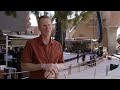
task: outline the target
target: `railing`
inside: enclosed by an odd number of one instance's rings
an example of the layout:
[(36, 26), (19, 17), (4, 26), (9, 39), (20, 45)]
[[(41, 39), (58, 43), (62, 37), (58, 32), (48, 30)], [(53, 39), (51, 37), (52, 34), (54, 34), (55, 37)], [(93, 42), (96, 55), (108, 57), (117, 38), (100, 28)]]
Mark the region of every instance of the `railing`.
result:
[[(96, 66), (96, 65), (101, 63), (105, 60), (103, 58), (99, 58), (96, 60), (84, 61), (84, 62), (76, 64), (77, 65), (72, 66), (72, 64), (71, 64), (67, 67), (59, 71), (61, 72), (65, 71), (64, 74), (59, 76), (60, 79), (61, 77), (65, 79), (70, 78), (68, 76), (72, 74), (72, 72), (73, 74), (72, 69), (74, 69), (74, 71), (81, 72), (81, 70), (87, 70), (88, 68)], [(96, 73), (97, 75), (96, 69), (95, 69), (93, 77), (95, 80), (96, 77)], [(106, 71), (106, 74), (109, 74), (108, 73), (108, 71)], [(105, 77), (106, 76), (108, 75), (105, 75)], [(81, 67), (82, 66), (84, 67)], [(78, 70), (75, 70), (76, 69)], [(65, 74), (65, 72), (66, 72), (66, 73)]]
[(20, 72), (10, 72), (6, 73), (4, 72), (0, 73), (0, 79), (28, 79), (29, 77), (29, 71), (22, 71)]

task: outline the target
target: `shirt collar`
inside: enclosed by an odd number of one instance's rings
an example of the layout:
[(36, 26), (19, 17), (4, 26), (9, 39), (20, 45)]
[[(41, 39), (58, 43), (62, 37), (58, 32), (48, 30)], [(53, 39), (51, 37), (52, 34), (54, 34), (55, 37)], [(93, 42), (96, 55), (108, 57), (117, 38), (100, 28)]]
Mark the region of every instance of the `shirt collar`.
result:
[[(41, 34), (38, 38), (38, 42), (40, 45), (44, 45), (43, 40), (42, 42)], [(51, 37), (50, 42), (48, 45), (50, 44), (51, 46), (53, 43), (53, 39)]]

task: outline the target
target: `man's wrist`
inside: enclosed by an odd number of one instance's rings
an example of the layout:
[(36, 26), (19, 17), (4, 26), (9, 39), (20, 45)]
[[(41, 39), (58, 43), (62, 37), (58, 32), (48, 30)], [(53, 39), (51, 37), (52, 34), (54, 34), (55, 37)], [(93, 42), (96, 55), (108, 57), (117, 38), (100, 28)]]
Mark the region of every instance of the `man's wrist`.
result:
[(57, 68), (58, 70), (59, 68), (59, 64), (55, 64), (55, 65)]
[(40, 64), (40, 68), (42, 69), (45, 69), (45, 64)]
[(64, 68), (64, 64), (62, 63), (60, 64), (55, 64), (55, 65), (58, 69), (59, 70)]

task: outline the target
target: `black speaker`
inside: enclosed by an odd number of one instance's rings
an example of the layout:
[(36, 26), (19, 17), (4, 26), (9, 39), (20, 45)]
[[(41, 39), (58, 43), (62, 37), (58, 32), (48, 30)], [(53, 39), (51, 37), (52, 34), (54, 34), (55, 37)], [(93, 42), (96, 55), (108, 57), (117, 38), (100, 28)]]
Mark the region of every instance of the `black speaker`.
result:
[(112, 70), (116, 69), (119, 65), (114, 64), (110, 64), (110, 70)]
[(103, 47), (99, 46), (97, 53), (97, 54), (99, 57), (103, 56)]

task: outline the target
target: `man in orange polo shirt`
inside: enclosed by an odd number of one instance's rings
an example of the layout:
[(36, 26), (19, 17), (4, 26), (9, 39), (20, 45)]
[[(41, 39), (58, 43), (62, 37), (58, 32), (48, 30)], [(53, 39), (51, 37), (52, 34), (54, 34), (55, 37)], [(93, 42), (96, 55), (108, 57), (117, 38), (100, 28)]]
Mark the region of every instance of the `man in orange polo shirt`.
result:
[(52, 39), (51, 37), (52, 29), (52, 24), (51, 19), (47, 16), (41, 16), (39, 19), (38, 23), (38, 27), (41, 33), (41, 35), (39, 37), (32, 39), (28, 41), (27, 42), (24, 48), (21, 58), (21, 69), (26, 71), (30, 71), (30, 77), (28, 78), (33, 79), (57, 79), (57, 77), (59, 73), (59, 69), (62, 69), (64, 66), (64, 61), (63, 52), (61, 44), (57, 41)]

